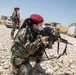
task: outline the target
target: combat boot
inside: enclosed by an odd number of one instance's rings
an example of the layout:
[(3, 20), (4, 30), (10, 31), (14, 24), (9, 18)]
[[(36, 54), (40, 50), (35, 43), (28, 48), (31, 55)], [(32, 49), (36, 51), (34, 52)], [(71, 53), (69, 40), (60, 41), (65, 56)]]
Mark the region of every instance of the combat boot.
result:
[(46, 72), (45, 71), (41, 66), (40, 63), (36, 63), (34, 67), (34, 69), (42, 73)]
[(14, 33), (11, 32), (11, 39), (14, 40)]

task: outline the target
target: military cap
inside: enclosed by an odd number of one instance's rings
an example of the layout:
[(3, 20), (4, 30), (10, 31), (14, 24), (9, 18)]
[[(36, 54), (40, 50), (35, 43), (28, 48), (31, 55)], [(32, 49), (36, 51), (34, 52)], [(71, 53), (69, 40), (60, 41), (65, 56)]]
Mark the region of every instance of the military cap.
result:
[(20, 8), (19, 7), (15, 7), (14, 10), (20, 10)]
[(34, 22), (38, 24), (43, 22), (44, 21), (43, 17), (37, 14), (32, 14), (30, 17)]

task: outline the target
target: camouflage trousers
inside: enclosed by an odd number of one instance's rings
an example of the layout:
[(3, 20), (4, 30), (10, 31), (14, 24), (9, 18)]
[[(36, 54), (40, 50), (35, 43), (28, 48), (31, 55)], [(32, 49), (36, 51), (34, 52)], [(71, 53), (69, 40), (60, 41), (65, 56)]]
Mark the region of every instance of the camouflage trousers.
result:
[(25, 59), (19, 58), (13, 55), (11, 59), (11, 61), (13, 65), (13, 69), (15, 74), (20, 75), (32, 75), (34, 71), (34, 70), (27, 59)]
[(32, 58), (36, 58), (36, 63), (39, 63), (41, 60), (43, 54), (43, 50), (39, 50), (37, 51), (32, 55), (31, 55), (29, 59), (26, 59), (20, 58), (14, 55), (12, 55), (11, 61), (13, 65), (14, 69), (15, 67), (15, 72), (19, 75), (36, 75), (35, 72), (36, 71), (31, 65), (28, 60)]
[(13, 22), (13, 26), (11, 32), (11, 36), (14, 36), (14, 33), (17, 27), (16, 24), (18, 23)]

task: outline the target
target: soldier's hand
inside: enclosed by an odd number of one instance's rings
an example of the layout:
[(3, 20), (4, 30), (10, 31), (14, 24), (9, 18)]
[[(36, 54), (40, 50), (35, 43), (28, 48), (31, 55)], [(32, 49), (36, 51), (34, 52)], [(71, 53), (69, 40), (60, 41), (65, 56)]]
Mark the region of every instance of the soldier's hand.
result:
[(46, 42), (49, 37), (47, 36), (45, 36), (41, 38), (41, 40), (43, 43)]
[(61, 42), (62, 41), (61, 38), (58, 38), (56, 42)]

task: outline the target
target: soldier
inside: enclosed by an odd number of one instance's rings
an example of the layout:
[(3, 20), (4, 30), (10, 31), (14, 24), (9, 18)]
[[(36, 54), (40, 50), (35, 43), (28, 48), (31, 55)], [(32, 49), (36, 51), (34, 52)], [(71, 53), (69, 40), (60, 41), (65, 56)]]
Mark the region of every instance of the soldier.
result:
[(20, 15), (18, 11), (20, 10), (17, 6), (16, 8), (15, 6), (14, 11), (11, 17), (13, 23), (13, 27), (11, 33), (11, 38), (14, 39), (14, 34), (15, 30), (17, 27), (17, 25), (20, 26)]
[[(18, 75), (32, 75), (32, 74), (34, 71), (34, 69), (42, 73), (46, 72), (45, 71), (40, 65), (40, 63), (43, 53), (44, 52), (42, 47), (44, 47), (42, 46), (46, 44), (44, 42), (50, 37), (46, 36), (42, 37), (38, 34), (38, 30), (40, 26), (41, 26), (43, 21), (44, 21), (42, 17), (40, 15), (36, 14), (32, 14), (30, 17), (30, 18), (25, 19), (25, 20), (22, 26), (19, 30), (15, 37), (11, 50), (12, 52), (12, 58), (11, 58), (13, 66), (15, 70), (15, 73)], [(33, 57), (37, 60), (36, 61), (34, 68), (30, 65), (29, 60), (32, 56)], [(44, 43), (45, 44), (41, 44), (43, 43)]]

